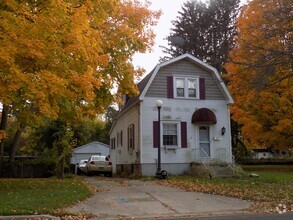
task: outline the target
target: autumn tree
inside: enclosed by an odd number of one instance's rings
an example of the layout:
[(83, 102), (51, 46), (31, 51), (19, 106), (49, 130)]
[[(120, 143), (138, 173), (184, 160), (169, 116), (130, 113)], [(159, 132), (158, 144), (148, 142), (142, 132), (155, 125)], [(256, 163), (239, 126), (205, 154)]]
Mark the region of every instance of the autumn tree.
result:
[(292, 69), (293, 65), (292, 54), (292, 34), (293, 6), (291, 0), (253, 0), (243, 7), (237, 25), (238, 29), (237, 44), (230, 54), (231, 60), (226, 67), (228, 71), (229, 87), (235, 102), (231, 109), (234, 119), (239, 123), (243, 125), (242, 130), (244, 139), (249, 143), (251, 147), (256, 147), (280, 149), (292, 149), (293, 143), (293, 128), (292, 124), (293, 108), (292, 104), (293, 98), (293, 74)]
[[(221, 73), (225, 73), (223, 66), (227, 60), (228, 53), (233, 48), (235, 35), (236, 35), (236, 29), (235, 25), (236, 17), (239, 11), (239, 0), (209, 0), (205, 2), (197, 0), (189, 0), (183, 4), (182, 10), (176, 20), (172, 21), (173, 26), (170, 34), (167, 38), (168, 42), (168, 47), (164, 48), (164, 52), (168, 54), (172, 57), (175, 57), (183, 53), (189, 53), (206, 62), (213, 66)], [(181, 37), (185, 41), (181, 43), (176, 42), (176, 37)]]
[[(204, 2), (197, 0), (190, 0), (183, 4), (182, 10), (176, 20), (172, 21), (173, 26), (168, 37), (168, 47), (163, 47), (164, 52), (169, 55), (163, 59), (167, 59), (169, 56), (174, 57), (184, 53), (189, 53), (209, 64), (217, 69), (222, 74), (227, 73), (223, 65), (227, 62), (229, 52), (235, 44), (235, 37), (237, 33), (236, 26), (236, 19), (239, 12), (239, 0), (209, 0)], [(232, 120), (232, 132), (232, 144), (233, 148), (237, 148), (241, 142), (240, 137), (238, 137), (238, 132), (239, 126), (236, 122)], [(184, 41), (185, 42), (180, 42), (180, 38)]]
[(159, 13), (150, 11), (147, 4), (142, 4), (137, 1), (123, 0), (106, 0), (102, 1), (88, 0), (30, 0), (26, 1), (10, 0), (0, 0), (0, 102), (3, 106), (0, 128), (1, 153), (6, 135), (7, 116), (15, 118), (17, 125), (14, 145), (11, 150), (11, 159), (18, 145), (18, 140), (25, 128), (40, 124), (44, 118), (55, 119), (59, 118), (65, 121), (74, 121), (75, 118), (94, 117), (99, 113), (103, 113), (106, 107), (115, 100), (110, 91), (116, 84), (120, 92), (131, 94), (136, 94), (136, 88), (132, 79), (142, 73), (141, 69), (134, 69), (131, 63), (132, 55), (136, 52), (144, 52), (152, 47), (154, 35), (150, 27), (156, 23)]

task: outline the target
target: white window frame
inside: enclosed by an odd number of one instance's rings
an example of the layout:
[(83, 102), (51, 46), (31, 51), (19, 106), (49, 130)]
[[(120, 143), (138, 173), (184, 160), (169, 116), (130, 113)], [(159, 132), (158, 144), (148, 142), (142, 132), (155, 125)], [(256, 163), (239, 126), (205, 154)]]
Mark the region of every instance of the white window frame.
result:
[(128, 140), (128, 150), (134, 150), (135, 146), (134, 145), (134, 135), (135, 137), (134, 130), (134, 124), (132, 124), (128, 126), (128, 132), (127, 130)]
[[(162, 121), (161, 124), (161, 146), (165, 147), (169, 149), (177, 148), (181, 148), (181, 125), (179, 121)], [(177, 126), (177, 145), (164, 145), (164, 124), (176, 124)]]
[(117, 132), (117, 147), (120, 147), (120, 134), (121, 133)]
[(122, 129), (121, 131), (117, 132), (117, 147), (122, 147), (123, 143), (122, 133)]
[[(200, 98), (199, 87), (199, 77), (195, 77), (181, 76), (175, 76), (173, 82), (174, 80), (174, 86), (173, 84), (174, 92), (173, 90), (174, 96), (174, 98), (191, 99), (198, 99)], [(195, 80), (196, 82), (196, 97), (189, 97), (189, 93), (188, 82), (190, 80)], [(176, 83), (178, 79), (184, 80), (184, 96), (177, 96), (177, 88)]]
[[(198, 139), (199, 146), (200, 154), (200, 156), (198, 157), (205, 159), (212, 158), (212, 150), (211, 133), (211, 126), (205, 125), (200, 125), (198, 129), (198, 136), (199, 134)], [(208, 135), (208, 140), (200, 140), (200, 131), (202, 127), (206, 129), (207, 129)], [(209, 146), (209, 155), (208, 153), (204, 151), (201, 154), (201, 144), (208, 144)]]

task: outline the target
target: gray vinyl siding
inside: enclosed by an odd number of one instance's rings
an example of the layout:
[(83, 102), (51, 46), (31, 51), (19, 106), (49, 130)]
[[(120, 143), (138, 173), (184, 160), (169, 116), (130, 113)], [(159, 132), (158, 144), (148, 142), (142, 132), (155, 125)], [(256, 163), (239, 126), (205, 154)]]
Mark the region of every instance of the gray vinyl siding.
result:
[(216, 79), (214, 79), (210, 73), (186, 60), (181, 60), (177, 62), (166, 66), (160, 69), (152, 83), (149, 88), (146, 94), (147, 97), (158, 97), (167, 98), (167, 76), (176, 75), (176, 76), (180, 75), (187, 76), (195, 76), (205, 78), (205, 84), (206, 100), (226, 100), (218, 85)]

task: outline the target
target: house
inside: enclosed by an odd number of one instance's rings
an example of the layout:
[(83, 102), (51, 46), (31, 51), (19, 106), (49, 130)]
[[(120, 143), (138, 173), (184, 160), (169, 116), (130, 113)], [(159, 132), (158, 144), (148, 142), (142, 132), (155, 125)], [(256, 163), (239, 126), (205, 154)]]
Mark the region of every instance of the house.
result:
[[(228, 163), (232, 162), (230, 131), (230, 118), (229, 105), (233, 103), (233, 100), (220, 76), (216, 69), (189, 54), (184, 54), (180, 56), (159, 64), (143, 79), (137, 85), (140, 94), (135, 97), (125, 97), (125, 101), (124, 105), (119, 112), (114, 122), (110, 131), (110, 153), (113, 166), (113, 173), (128, 172), (138, 172), (144, 175), (150, 176), (155, 174), (158, 162), (158, 140), (160, 139), (160, 148), (161, 168), (171, 174), (181, 174), (188, 170), (191, 162), (197, 161), (201, 162), (205, 161), (220, 160)], [(160, 110), (160, 138), (158, 132), (158, 109), (156, 105), (157, 100), (161, 100), (164, 103)]]
[(253, 149), (253, 154), (254, 152), (253, 158), (258, 159), (278, 158), (292, 157), (292, 153), (288, 150), (272, 149), (268, 149), (264, 148), (262, 149)]
[(274, 157), (274, 154), (273, 156), (272, 150), (268, 149), (253, 149), (254, 155), (252, 156), (256, 159), (263, 159), (261, 158), (265, 159)]
[(70, 159), (70, 163), (75, 165), (76, 164), (80, 162), (80, 160), (87, 159), (92, 155), (99, 155), (108, 156), (110, 152), (109, 145), (107, 145), (98, 141), (94, 141), (85, 145), (83, 145), (74, 149), (73, 150), (72, 156)]

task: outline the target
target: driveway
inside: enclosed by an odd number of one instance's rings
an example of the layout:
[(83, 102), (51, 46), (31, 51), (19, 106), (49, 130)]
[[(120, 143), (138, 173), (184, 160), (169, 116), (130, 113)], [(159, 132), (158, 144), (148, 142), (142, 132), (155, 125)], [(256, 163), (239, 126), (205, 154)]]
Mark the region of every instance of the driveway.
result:
[(114, 178), (90, 177), (85, 177), (85, 181), (97, 187), (98, 191), (90, 198), (74, 206), (66, 208), (65, 211), (72, 213), (85, 213), (93, 215), (93, 219), (146, 219), (170, 217), (177, 217), (204, 216), (245, 213), (245, 210), (253, 203), (238, 199), (214, 195), (191, 192), (187, 192), (183, 190), (173, 188), (159, 185), (152, 182), (145, 182), (137, 180), (133, 180)]

